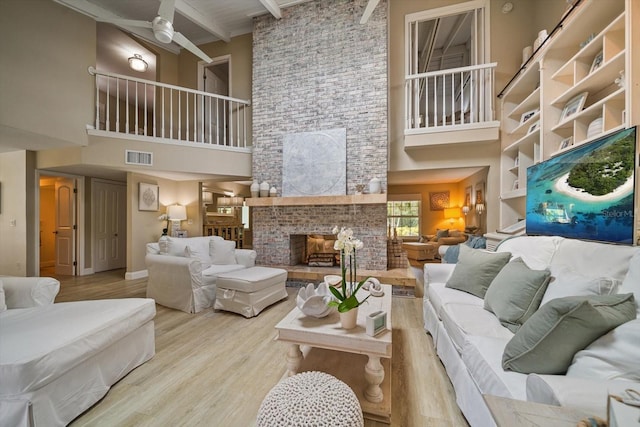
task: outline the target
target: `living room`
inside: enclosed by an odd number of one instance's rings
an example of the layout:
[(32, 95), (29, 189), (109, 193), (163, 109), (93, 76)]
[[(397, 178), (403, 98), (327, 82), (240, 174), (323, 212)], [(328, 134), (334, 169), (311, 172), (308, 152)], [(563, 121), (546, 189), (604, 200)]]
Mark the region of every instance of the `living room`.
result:
[[(429, 132), (412, 139), (410, 149), (405, 142), (405, 47), (406, 15), (467, 2), (380, 1), (355, 42), (332, 31), (330, 23), (342, 28), (345, 16), (360, 18), (369, 1), (340, 2), (349, 12), (328, 17), (326, 8), (339, 7), (323, 1), (280, 6), (286, 18), (279, 20), (267, 13), (255, 18), (251, 32), (199, 45), (211, 57), (231, 56), (233, 67), (232, 96), (252, 101), (250, 150), (206, 149), (189, 144), (161, 144), (142, 137), (96, 135), (86, 125), (96, 123), (95, 82), (85, 69), (97, 63), (96, 21), (56, 3), (42, 0), (38, 14), (30, 4), (8, 1), (2, 5), (3, 57), (9, 58), (1, 80), (9, 82), (2, 106), (2, 152), (0, 156), (0, 230), (4, 244), (0, 246), (0, 273), (15, 276), (37, 276), (43, 260), (39, 250), (38, 177), (70, 177), (77, 182), (78, 236), (74, 269), (75, 276), (65, 281), (58, 301), (104, 297), (143, 297), (146, 283), (145, 244), (158, 241), (166, 222), (158, 218), (174, 203), (187, 207), (186, 219), (179, 226), (190, 236), (202, 235), (207, 215), (203, 211), (203, 187), (219, 196), (242, 195), (248, 205), (251, 180), (269, 181), (276, 189), (275, 206), (251, 206), (251, 245), (257, 252), (258, 264), (284, 264), (289, 258), (289, 235), (329, 232), (335, 224), (352, 227), (366, 242), (362, 262), (370, 269), (386, 269), (386, 241), (391, 231), (385, 205), (286, 205), (283, 195), (282, 140), (289, 135), (346, 127), (345, 195), (354, 195), (374, 177), (380, 178), (385, 200), (421, 200), (420, 227), (405, 240), (416, 240), (439, 229), (478, 227), (477, 234), (506, 229), (524, 217), (524, 194), (510, 195), (504, 175), (514, 164), (501, 139), (431, 144)], [(401, 415), (391, 425), (410, 425), (442, 421), (464, 426), (451, 385), (418, 319), (422, 316), (420, 302), (398, 299), (394, 304), (394, 332), (401, 336), (394, 344), (394, 360), (409, 360), (416, 370), (399, 368), (396, 377), (411, 389), (409, 403), (400, 403), (404, 385), (394, 382), (394, 405)], [(533, 42), (541, 28), (553, 29), (567, 8), (565, 1), (528, 2), (491, 0), (466, 6), (486, 7), (491, 24), (486, 45), (492, 45), (487, 60), (496, 61), (494, 95), (506, 86), (523, 64), (522, 49)], [(246, 330), (242, 319), (212, 311), (192, 317), (158, 306), (156, 338), (158, 362), (145, 364), (137, 375), (150, 376), (178, 362), (166, 353), (179, 352), (177, 342), (215, 354), (219, 360), (234, 352), (233, 333), (216, 337), (229, 345), (219, 349), (214, 342), (199, 348), (200, 328)], [(97, 184), (116, 182), (124, 188), (126, 219), (126, 266), (99, 276), (100, 287), (92, 297), (83, 292), (96, 269), (97, 247), (92, 228), (92, 197)], [(199, 423), (208, 416), (230, 425), (249, 422), (282, 364), (263, 365), (243, 347), (241, 360), (250, 365), (249, 374), (233, 378), (247, 387), (266, 370), (265, 382), (252, 398), (246, 417), (226, 409), (216, 413), (216, 405), (240, 406), (239, 400), (217, 400), (205, 395), (214, 385), (187, 374), (200, 388), (185, 388), (207, 402), (203, 411), (182, 400), (183, 409), (172, 415), (169, 401), (162, 396), (153, 405), (164, 407), (157, 422), (174, 422), (193, 410)], [(158, 80), (195, 90), (198, 58), (185, 50), (178, 55), (138, 40), (158, 53)], [(276, 319), (295, 306), (290, 292), (287, 302), (268, 310), (249, 326), (256, 334), (238, 335), (271, 358), (282, 359), (278, 346), (268, 346)], [(143, 377), (131, 375), (77, 424), (90, 423), (103, 412), (119, 412), (117, 401), (129, 401)], [(319, 48), (321, 40), (341, 52), (333, 64), (304, 62), (305, 54)], [(157, 210), (139, 210), (140, 183), (159, 187), (159, 205)], [(153, 167), (124, 165), (122, 159), (124, 151), (154, 152)], [(329, 65), (356, 64), (347, 79), (358, 84), (325, 86), (337, 74)], [(630, 84), (625, 122), (630, 127), (638, 122), (636, 87)], [(143, 417), (154, 409), (140, 405), (123, 417)], [(216, 369), (242, 371), (245, 366), (232, 359)], [(56, 84), (38, 74), (46, 57), (48, 72), (56, 74)], [(299, 18), (303, 11), (322, 18), (324, 26)], [(429, 355), (429, 369), (420, 368), (424, 347)], [(195, 369), (208, 370), (212, 360), (198, 360)], [(225, 393), (243, 397), (244, 389), (231, 387)], [(501, 119), (502, 103), (495, 99), (496, 119)], [(152, 393), (162, 394), (162, 385), (155, 379)], [(424, 401), (430, 380), (438, 384)], [(444, 208), (458, 208), (457, 216), (449, 217)], [(310, 31), (299, 44), (293, 42), (304, 30)], [(607, 109), (618, 115), (618, 99)], [(285, 79), (285, 71), (305, 79)], [(316, 52), (315, 61), (331, 58)], [(180, 367), (172, 380), (186, 374)], [(182, 393), (179, 387), (171, 390), (174, 397)], [(315, 171), (308, 181), (324, 175)], [(413, 378), (429, 378), (414, 385)], [(481, 194), (483, 209), (476, 209)], [(545, 160), (553, 150), (545, 148)]]

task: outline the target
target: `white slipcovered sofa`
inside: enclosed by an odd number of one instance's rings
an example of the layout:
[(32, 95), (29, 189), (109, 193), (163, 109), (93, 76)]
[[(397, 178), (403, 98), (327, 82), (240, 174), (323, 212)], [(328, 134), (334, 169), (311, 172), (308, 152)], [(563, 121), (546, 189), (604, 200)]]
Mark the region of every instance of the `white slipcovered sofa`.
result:
[[(539, 306), (532, 303), (529, 312), (521, 325), (513, 326), (498, 318), (487, 305), (491, 289), (498, 280), (492, 280), (484, 298), (445, 285), (453, 276), (457, 264), (425, 264), (424, 269), (425, 294), (423, 300), (425, 330), (433, 337), (437, 353), (443, 363), (455, 389), (457, 404), (472, 426), (494, 426), (495, 422), (483, 398), (485, 394), (554, 405), (576, 407), (606, 419), (607, 392), (619, 392), (629, 387), (640, 390), (640, 314), (640, 247), (622, 246), (545, 236), (522, 236), (504, 240), (495, 251), (506, 255), (510, 269), (523, 264), (528, 268), (538, 270), (549, 269), (550, 273), (537, 295)], [(513, 362), (513, 345), (532, 330), (530, 326), (567, 301), (580, 299), (572, 295), (607, 295), (613, 299), (626, 301), (627, 317), (637, 317), (605, 333), (582, 349), (565, 358), (568, 368), (565, 373), (541, 373), (503, 369), (503, 363)], [(555, 364), (561, 357), (563, 342), (543, 353), (534, 353), (544, 347), (538, 344), (556, 333), (556, 328), (543, 329), (538, 341), (530, 339), (527, 344), (534, 346), (519, 354), (538, 364)], [(580, 335), (569, 329), (569, 340)], [(460, 254), (462, 261), (463, 253), (482, 249), (463, 249)], [(510, 293), (501, 288), (501, 299)], [(474, 276), (467, 276), (469, 282), (474, 282)]]
[(145, 260), (148, 272), (147, 297), (152, 298), (159, 304), (189, 313), (196, 313), (213, 306), (216, 298), (216, 279), (219, 274), (247, 268), (255, 266), (256, 254), (254, 250), (235, 248), (235, 242), (225, 240), (221, 237), (217, 236), (178, 238), (163, 236), (158, 243), (148, 243)]
[(152, 300), (136, 298), (53, 303), (61, 285), (56, 279), (47, 278), (0, 277), (0, 425), (16, 427), (45, 426), (64, 426), (89, 408), (106, 394), (111, 386), (155, 354), (154, 319), (156, 306)]

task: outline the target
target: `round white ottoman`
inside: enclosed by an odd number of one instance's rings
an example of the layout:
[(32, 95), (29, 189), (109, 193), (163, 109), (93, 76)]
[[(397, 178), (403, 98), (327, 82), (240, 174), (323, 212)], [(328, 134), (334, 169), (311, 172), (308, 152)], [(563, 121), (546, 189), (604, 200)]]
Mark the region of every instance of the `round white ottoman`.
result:
[(258, 412), (257, 427), (293, 426), (300, 427), (308, 426), (347, 427), (360, 427), (364, 426), (362, 411), (358, 400), (353, 390), (343, 382), (328, 374), (321, 372), (312, 371), (300, 373), (285, 379), (272, 388), (263, 401)]

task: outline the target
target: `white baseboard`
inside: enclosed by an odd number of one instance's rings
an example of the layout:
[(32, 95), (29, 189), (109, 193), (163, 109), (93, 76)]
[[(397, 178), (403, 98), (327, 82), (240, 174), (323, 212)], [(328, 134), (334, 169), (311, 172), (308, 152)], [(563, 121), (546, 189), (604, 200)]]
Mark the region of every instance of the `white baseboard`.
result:
[(80, 276), (83, 276), (90, 275), (94, 274), (94, 272), (93, 268), (85, 268), (80, 271)]
[(126, 272), (125, 275), (125, 280), (132, 280), (144, 278), (148, 277), (148, 270), (144, 270), (132, 272)]

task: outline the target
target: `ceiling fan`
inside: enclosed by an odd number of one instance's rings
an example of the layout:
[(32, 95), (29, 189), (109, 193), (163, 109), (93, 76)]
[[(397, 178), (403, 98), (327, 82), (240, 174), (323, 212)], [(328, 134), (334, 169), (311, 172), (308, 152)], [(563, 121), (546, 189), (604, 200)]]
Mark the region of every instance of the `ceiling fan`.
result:
[(121, 26), (129, 26), (147, 28), (152, 29), (155, 39), (162, 43), (167, 44), (173, 42), (188, 50), (208, 63), (212, 63), (212, 59), (208, 56), (193, 43), (180, 33), (174, 30), (173, 23), (175, 8), (175, 0), (161, 0), (158, 15), (151, 21), (134, 20), (124, 19), (116, 19), (105, 17), (97, 17), (96, 20)]

